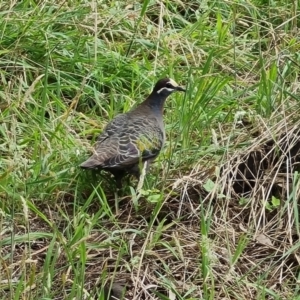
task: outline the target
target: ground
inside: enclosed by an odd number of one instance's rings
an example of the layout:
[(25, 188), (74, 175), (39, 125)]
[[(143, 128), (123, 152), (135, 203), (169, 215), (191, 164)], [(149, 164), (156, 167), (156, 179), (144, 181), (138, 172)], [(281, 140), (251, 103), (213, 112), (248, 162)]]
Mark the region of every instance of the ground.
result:
[[(300, 228), (299, 217), (299, 86), (299, 10), (297, 1), (167, 1), (163, 2), (75, 1), (29, 1), (1, 2), (1, 27), (0, 152), (0, 299), (158, 299), (199, 300), (299, 299)], [(119, 192), (109, 174), (84, 171), (78, 167), (92, 152), (94, 142), (105, 126), (117, 113), (126, 112), (144, 99), (158, 78), (170, 76), (188, 89), (185, 94), (172, 95), (166, 102), (164, 118), (168, 142), (147, 175), (140, 180), (130, 179)]]

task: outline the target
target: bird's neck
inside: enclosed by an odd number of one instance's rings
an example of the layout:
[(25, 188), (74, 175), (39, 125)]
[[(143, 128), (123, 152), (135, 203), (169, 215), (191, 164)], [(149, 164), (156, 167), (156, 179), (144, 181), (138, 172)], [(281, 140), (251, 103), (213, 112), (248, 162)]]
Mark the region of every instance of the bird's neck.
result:
[(144, 105), (146, 105), (150, 108), (155, 111), (159, 111), (162, 112), (163, 110), (164, 104), (167, 97), (156, 93), (151, 93), (148, 97), (144, 102)]

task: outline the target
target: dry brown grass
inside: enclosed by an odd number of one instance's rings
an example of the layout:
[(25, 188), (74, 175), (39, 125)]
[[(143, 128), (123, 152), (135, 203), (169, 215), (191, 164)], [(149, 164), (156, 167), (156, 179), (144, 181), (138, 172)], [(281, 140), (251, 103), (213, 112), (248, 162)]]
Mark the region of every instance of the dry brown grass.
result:
[[(108, 288), (113, 281), (112, 289), (117, 296), (121, 294), (119, 284), (125, 287), (125, 299), (161, 299), (162, 295), (174, 300), (176, 295), (186, 295), (184, 299), (205, 299), (209, 293), (213, 299), (276, 299), (292, 299), (291, 291), (299, 284), (297, 276), (300, 261), (299, 252), (299, 226), (298, 205), (299, 191), (298, 168), (300, 144), (299, 139), (300, 122), (295, 112), (281, 118), (276, 112), (270, 120), (257, 119), (253, 122), (236, 122), (231, 131), (240, 133), (234, 137), (228, 135), (231, 144), (246, 142), (250, 145), (242, 150), (229, 150), (218, 165), (206, 167), (201, 160), (190, 174), (179, 179), (173, 184), (160, 210), (155, 212), (157, 217), (155, 223), (149, 224), (151, 214), (156, 208), (145, 200), (140, 199), (141, 210), (137, 213), (134, 209), (132, 202), (125, 198), (120, 204), (120, 213), (115, 220), (102, 220), (100, 228), (83, 237), (86, 242), (86, 257), (84, 290), (87, 295), (92, 295), (106, 282)], [(59, 271), (54, 279), (57, 292), (57, 299), (62, 299), (71, 286), (75, 275), (70, 264), (70, 259), (61, 246), (54, 247), (49, 243), (51, 239), (46, 238), (17, 245), (12, 250), (11, 245), (2, 246), (1, 255), (14, 251), (13, 265), (3, 267), (17, 279), (19, 270), (25, 268), (30, 272), (41, 272), (50, 246), (57, 257), (55, 268)], [(37, 219), (29, 215), (30, 224), (35, 224), (37, 231), (49, 232), (48, 228)], [(26, 235), (26, 223), (23, 227), (16, 223), (15, 235), (21, 236)], [(60, 221), (48, 211), (48, 216), (54, 224)], [(280, 206), (272, 205), (272, 196), (280, 200)], [(10, 235), (10, 230), (2, 233), (2, 238), (7, 241)], [(32, 293), (38, 287), (34, 284), (27, 289)], [(3, 271), (1, 281), (5, 280), (7, 274)], [(230, 142), (220, 138), (224, 144)], [(69, 242), (61, 240), (62, 245)], [(211, 184), (208, 191), (207, 181)], [(75, 256), (74, 263), (80, 258)], [(27, 259), (29, 251), (31, 259)], [(91, 207), (91, 212), (97, 208)], [(219, 137), (225, 136), (221, 132)], [(78, 243), (71, 247), (77, 247)]]
[[(110, 286), (118, 299), (123, 291), (127, 300), (200, 300), (299, 299), (299, 151), (299, 17), (299, 9), (295, 1), (141, 1), (130, 4), (119, 1), (41, 1), (3, 1), (1, 29), (1, 78), (3, 89), (0, 93), (0, 154), (0, 299), (107, 299)], [(119, 204), (119, 213), (115, 213), (114, 192), (104, 177), (95, 182), (77, 166), (87, 157), (91, 142), (117, 112), (127, 111), (148, 93), (153, 82), (162, 76), (170, 76), (187, 86), (189, 92), (166, 103), (167, 144), (141, 190), (127, 188)], [(147, 195), (137, 199), (147, 188), (153, 203)]]

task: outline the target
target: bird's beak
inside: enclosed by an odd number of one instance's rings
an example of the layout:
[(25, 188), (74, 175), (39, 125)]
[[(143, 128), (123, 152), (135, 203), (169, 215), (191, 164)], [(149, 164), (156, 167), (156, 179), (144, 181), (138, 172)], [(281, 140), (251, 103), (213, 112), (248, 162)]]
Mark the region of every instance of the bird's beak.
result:
[(176, 90), (179, 91), (185, 92), (186, 90), (186, 89), (180, 86), (177, 86)]

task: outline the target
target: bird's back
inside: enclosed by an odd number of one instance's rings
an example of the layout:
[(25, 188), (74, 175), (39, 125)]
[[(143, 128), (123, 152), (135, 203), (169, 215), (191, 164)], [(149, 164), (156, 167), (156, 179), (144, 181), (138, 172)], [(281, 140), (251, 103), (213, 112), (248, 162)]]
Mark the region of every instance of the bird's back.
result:
[(102, 134), (98, 137), (95, 149), (95, 153), (86, 161), (80, 166), (84, 168), (123, 169), (130, 168), (134, 165), (138, 164), (141, 160), (144, 161), (149, 159), (153, 159), (159, 154), (164, 142), (164, 129), (162, 119), (162, 117), (156, 115), (149, 107), (140, 105), (133, 110), (127, 113), (118, 115), (107, 125)]

